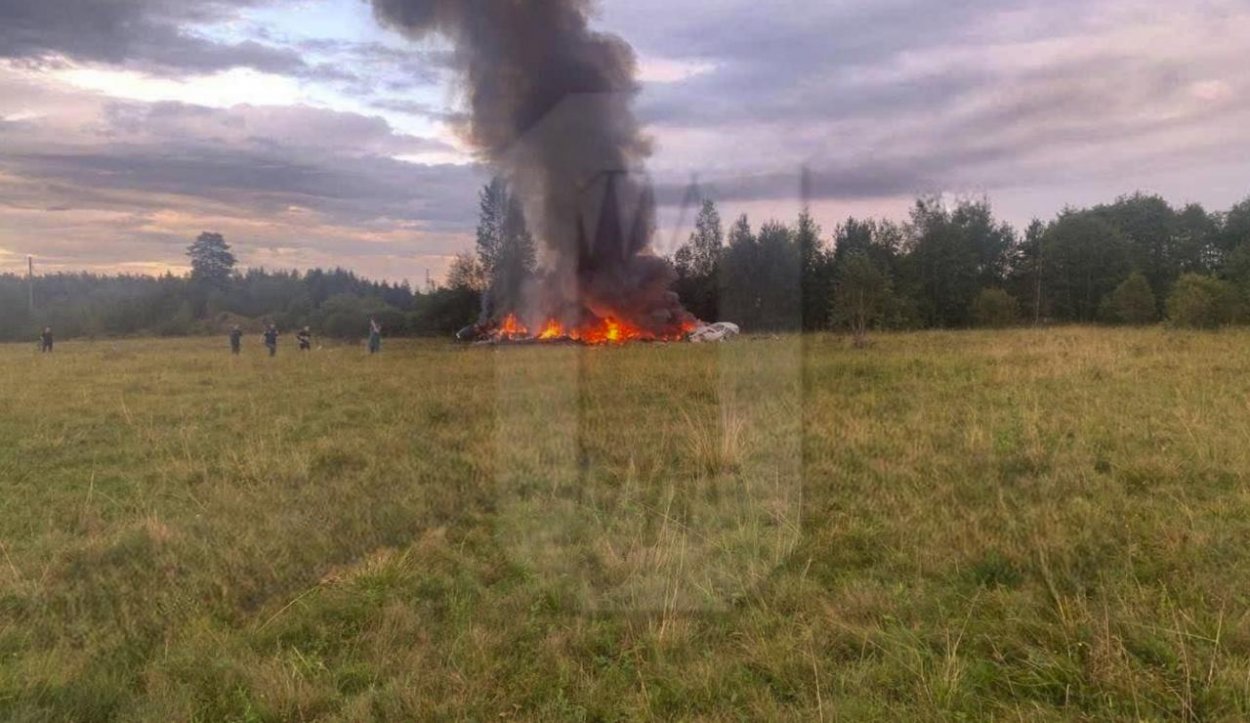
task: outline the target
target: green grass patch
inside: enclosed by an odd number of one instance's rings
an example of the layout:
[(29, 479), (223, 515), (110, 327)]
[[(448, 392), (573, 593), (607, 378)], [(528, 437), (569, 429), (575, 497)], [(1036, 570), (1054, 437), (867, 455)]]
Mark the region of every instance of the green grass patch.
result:
[(20, 344), (0, 349), (0, 719), (20, 721), (224, 721), (440, 719), (723, 720), (1250, 719), (1250, 332), (1067, 329), (880, 335), (866, 351), (834, 336), (749, 339), (721, 346), (641, 345), (625, 348), (464, 348), (441, 342), (393, 342), (377, 357), (351, 347), (233, 358), (213, 340), (67, 342), (45, 357)]

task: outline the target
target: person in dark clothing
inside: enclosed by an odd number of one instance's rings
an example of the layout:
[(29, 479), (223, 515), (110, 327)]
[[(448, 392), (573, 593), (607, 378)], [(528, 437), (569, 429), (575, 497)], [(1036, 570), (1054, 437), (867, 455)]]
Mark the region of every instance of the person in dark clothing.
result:
[(241, 328), (237, 325), (234, 325), (230, 331), (229, 336), (232, 354), (237, 355), (241, 354), (241, 346), (243, 335)]
[(310, 328), (306, 326), (297, 334), (297, 338), (300, 351), (310, 351), (312, 340)]
[(51, 353), (53, 350), (54, 339), (51, 327), (45, 327), (40, 336), (40, 348), (42, 353)]
[(381, 325), (375, 320), (371, 318), (368, 341), (369, 354), (375, 354), (380, 352), (381, 344)]
[(279, 334), (278, 331), (274, 325), (270, 324), (265, 331), (263, 336), (265, 345), (269, 351), (269, 356), (274, 357), (276, 354)]

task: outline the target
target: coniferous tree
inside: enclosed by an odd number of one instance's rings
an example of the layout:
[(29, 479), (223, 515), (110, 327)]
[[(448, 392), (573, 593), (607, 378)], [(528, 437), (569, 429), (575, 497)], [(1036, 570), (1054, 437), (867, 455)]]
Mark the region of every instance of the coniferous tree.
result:
[(678, 274), (677, 291), (688, 309), (699, 318), (714, 321), (720, 317), (720, 290), (725, 250), (720, 216), (714, 201), (704, 200), (695, 221), (695, 228), (689, 239), (675, 254), (674, 263)]
[(1027, 228), (1019, 262), (1022, 276), (1028, 280), (1028, 297), (1031, 301), (1030, 308), (1032, 322), (1036, 325), (1041, 323), (1043, 308), (1043, 286), (1045, 257), (1043, 253), (1043, 244), (1045, 232), (1045, 225), (1035, 217)]
[(704, 199), (695, 223), (695, 229), (692, 233), (689, 242), (691, 250), (690, 262), (692, 275), (712, 279), (718, 274), (724, 250), (724, 237), (719, 212), (713, 200)]
[(526, 281), (535, 271), (537, 253), (536, 244), (527, 226), (520, 200), (501, 178), (494, 178), (480, 193), (476, 248), (489, 299), (487, 315), (498, 316), (515, 310), (519, 307)]
[(502, 178), (496, 177), (479, 192), (479, 218), (476, 235), (476, 249), (482, 267), (487, 275), (492, 274), (497, 263), (499, 253), (502, 246), (508, 208), (508, 195), (507, 186)]
[(833, 267), (832, 257), (824, 247), (821, 237), (821, 229), (806, 207), (801, 213), (794, 231), (794, 237), (800, 259), (802, 326), (804, 330), (816, 330), (826, 328), (829, 324), (829, 306), (828, 301), (833, 285), (832, 271)]
[(192, 272), (191, 277), (193, 281), (217, 288), (222, 288), (228, 283), (233, 273), (237, 260), (221, 234), (217, 233), (203, 232), (186, 250), (191, 262)]
[(757, 310), (762, 302), (757, 293), (756, 281), (751, 275), (759, 260), (758, 245), (746, 214), (742, 214), (729, 229), (724, 257), (723, 283), (719, 299), (722, 313), (726, 319), (732, 320), (749, 328), (756, 320)]
[(761, 225), (756, 238), (757, 260), (754, 272), (750, 274), (755, 286), (757, 327), (775, 331), (795, 331), (803, 329), (803, 261), (794, 230), (779, 221), (771, 220)]
[(489, 271), (488, 284), (494, 299), (507, 305), (509, 310), (515, 310), (519, 307), (526, 282), (534, 273), (537, 257), (536, 245), (526, 223), (520, 200), (514, 195), (509, 194), (500, 243), (494, 267)]

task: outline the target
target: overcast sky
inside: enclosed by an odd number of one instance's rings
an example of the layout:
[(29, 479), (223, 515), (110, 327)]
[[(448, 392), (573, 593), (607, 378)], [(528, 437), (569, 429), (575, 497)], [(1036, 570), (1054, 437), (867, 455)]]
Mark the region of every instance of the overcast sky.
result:
[[(603, 0), (594, 24), (633, 43), (641, 62), (643, 89), (637, 107), (657, 145), (650, 171), (675, 200), (692, 178), (731, 215), (790, 218), (800, 205), (801, 168), (810, 168), (810, 203), (827, 231), (847, 215), (903, 216), (916, 193), (985, 194), (1013, 224), (1140, 189), (1222, 210), (1250, 194), (1250, 7), (1248, 0), (831, 0)], [(224, 232), (245, 265), (287, 269), (339, 265), (388, 279), (440, 277), (451, 255), (472, 245), (477, 190), (488, 175), (455, 134), (459, 105), (444, 46), (414, 45), (377, 26), (364, 0), (0, 0), (0, 271), (18, 271), (33, 253), (43, 269), (150, 272), (184, 268), (183, 248), (203, 229)], [(663, 252), (684, 235), (679, 203), (665, 209), (657, 246)]]

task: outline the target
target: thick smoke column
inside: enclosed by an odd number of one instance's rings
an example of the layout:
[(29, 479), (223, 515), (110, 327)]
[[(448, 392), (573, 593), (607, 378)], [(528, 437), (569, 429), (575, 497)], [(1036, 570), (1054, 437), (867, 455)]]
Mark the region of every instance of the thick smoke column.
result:
[(467, 137), (486, 162), (497, 168), (523, 200), (528, 221), (542, 241), (545, 277), (525, 300), (496, 300), (501, 306), (517, 308), (531, 317), (552, 316), (574, 325), (584, 310), (600, 316), (615, 315), (656, 332), (668, 332), (691, 319), (669, 289), (675, 275), (668, 263), (650, 253), (649, 244), (655, 224), (654, 200), (641, 169), (651, 150), (631, 107), (637, 89), (634, 52), (621, 38), (589, 30), (589, 0), (371, 0), (378, 19), (415, 37), (436, 33), (451, 41), (471, 113)]

